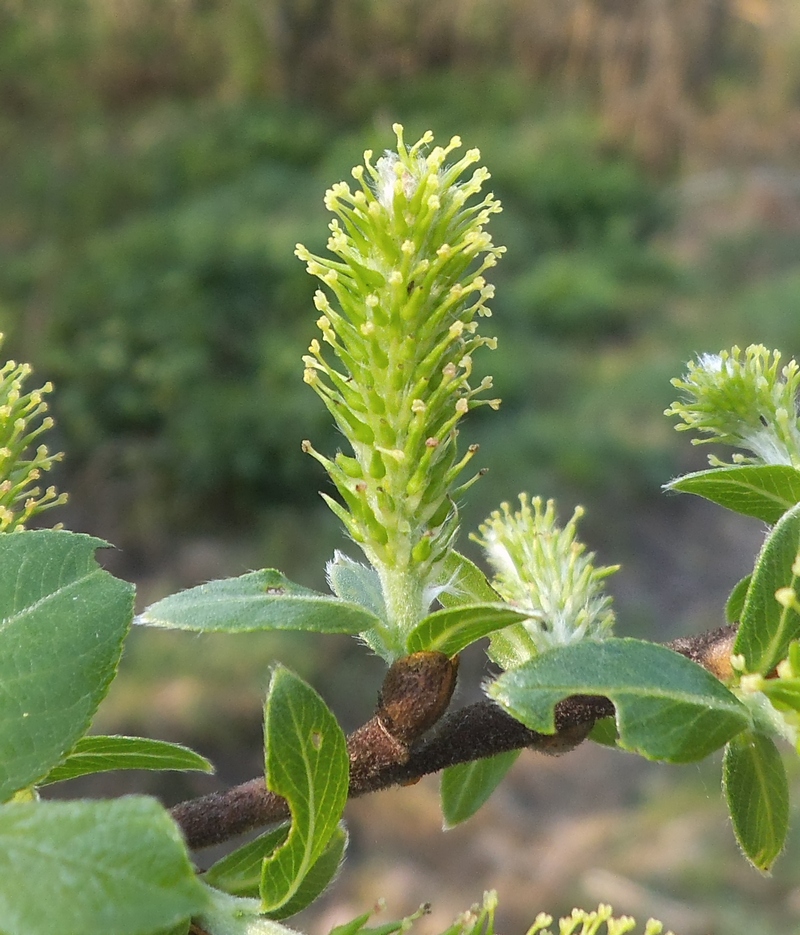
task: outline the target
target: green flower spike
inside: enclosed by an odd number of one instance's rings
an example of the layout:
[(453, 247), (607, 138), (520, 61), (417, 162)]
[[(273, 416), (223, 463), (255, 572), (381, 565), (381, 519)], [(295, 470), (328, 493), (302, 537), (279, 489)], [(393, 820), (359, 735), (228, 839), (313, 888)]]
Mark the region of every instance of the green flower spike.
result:
[[(777, 351), (770, 352), (762, 345), (750, 345), (743, 354), (736, 346), (717, 355), (701, 355), (696, 362), (689, 363), (687, 372), (682, 379), (673, 379), (671, 383), (685, 394), (684, 401), (675, 401), (665, 414), (677, 416), (684, 421), (675, 429), (696, 431), (708, 437), (692, 439), (694, 445), (715, 442), (745, 449), (751, 456), (738, 453), (733, 456), (733, 463), (800, 466), (800, 432), (796, 398), (800, 382), (800, 369), (793, 359), (779, 369), (781, 354)], [(715, 468), (726, 465), (712, 454), (708, 460)]]
[(0, 533), (24, 529), (26, 523), (35, 515), (66, 502), (66, 494), (58, 494), (52, 485), (43, 491), (36, 485), (42, 473), (48, 471), (63, 457), (62, 453), (51, 455), (44, 444), (38, 445), (32, 455), (25, 457), (36, 439), (54, 425), (53, 419), (45, 414), (48, 408), (43, 396), (53, 390), (50, 382), (38, 389), (23, 394), (22, 387), (32, 371), (30, 365), (8, 361), (0, 370)]
[(520, 509), (513, 513), (508, 503), (503, 503), (479, 529), (481, 534), (471, 537), (484, 548), (488, 561), (496, 572), (491, 586), (509, 603), (532, 613), (530, 620), (507, 629), (493, 637), (490, 655), (506, 668), (516, 665), (549, 648), (589, 638), (602, 638), (610, 633), (614, 620), (610, 597), (604, 591), (603, 580), (618, 570), (619, 566), (593, 567), (593, 556), (576, 537), (577, 524), (584, 511), (578, 506), (564, 529), (557, 525), (554, 501), (549, 500), (544, 508), (540, 497), (529, 502), (527, 495), (520, 494)]
[(433, 138), (430, 131), (411, 147), (404, 145), (401, 126), (395, 125), (397, 152), (388, 152), (373, 165), (370, 151), (352, 173), (358, 185), (355, 193), (342, 181), (327, 192), (325, 204), (335, 214), (327, 247), (335, 258), (314, 256), (300, 244), (295, 253), (327, 289), (314, 295), (322, 341), (312, 340), (305, 362), (305, 381), (317, 391), (352, 448), (352, 456), (340, 452), (332, 461), (304, 442), (303, 449), (320, 461), (335, 485), (344, 503), (322, 496), (366, 555), (379, 577), (387, 619), (382, 655), (402, 655), (404, 637), (427, 612), (436, 591), (438, 566), (454, 539), (458, 524), (455, 497), (471, 482), (455, 488), (455, 482), (477, 449), (473, 445), (460, 459), (456, 449), (457, 425), (469, 410), (484, 403), (496, 408), (500, 401), (475, 398), (492, 386), (490, 377), (472, 386), (473, 353), (483, 346), (495, 347), (495, 339), (478, 335), (478, 318), (491, 314), (485, 305), (494, 292), (483, 276), (504, 250), (494, 245), (484, 226), (501, 207), (491, 194), (474, 201), (490, 174), (482, 167), (465, 177), (465, 173), (480, 157), (475, 149), (448, 166), (448, 156), (462, 144), (454, 137), (447, 147), (428, 148)]

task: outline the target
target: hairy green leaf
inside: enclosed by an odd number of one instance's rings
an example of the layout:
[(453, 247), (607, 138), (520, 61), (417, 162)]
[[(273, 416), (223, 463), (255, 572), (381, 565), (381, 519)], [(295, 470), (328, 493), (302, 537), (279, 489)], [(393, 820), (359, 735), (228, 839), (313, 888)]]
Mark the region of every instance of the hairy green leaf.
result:
[(528, 619), (530, 615), (503, 603), (462, 605), (441, 610), (427, 616), (412, 630), (406, 641), (407, 653), (421, 651), (437, 651), (452, 657), (475, 641), (496, 631)]
[(94, 559), (95, 550), (107, 544), (88, 536), (53, 530), (36, 530), (0, 536), (0, 802), (8, 799), (14, 792), (37, 782), (59, 763), (85, 732), (114, 675), (133, 613), (133, 587), (104, 571)]
[(354, 560), (337, 549), (333, 559), (326, 564), (326, 575), (330, 588), (338, 598), (364, 607), (378, 618), (383, 619), (387, 616), (379, 574), (374, 568)]
[(767, 872), (783, 848), (788, 827), (789, 809), (788, 781), (780, 754), (772, 740), (763, 734), (748, 730), (731, 739), (726, 748), (723, 763), (723, 786), (737, 841), (748, 860), (761, 872)]
[(234, 896), (216, 889), (203, 885), (207, 898), (207, 906), (197, 917), (201, 930), (212, 935), (299, 935), (296, 931), (289, 928), (274, 920), (263, 915), (260, 900), (251, 898)]
[[(263, 932), (277, 935), (291, 931), (262, 915), (263, 909), (259, 896), (265, 859), (269, 858), (287, 839), (292, 825), (288, 822), (249, 842), (216, 862), (201, 878), (204, 883), (212, 888), (212, 908), (201, 915), (201, 921), (214, 933), (227, 931), (244, 935), (256, 935)], [(341, 864), (347, 842), (345, 827), (340, 823), (320, 857), (303, 880), (296, 894), (276, 915), (285, 918), (299, 911), (316, 899), (332, 880)], [(216, 894), (218, 890), (238, 899), (219, 898)]]
[(487, 654), (491, 660), (498, 664), (503, 669), (512, 669), (538, 655), (539, 651), (536, 642), (524, 625), (518, 624), (492, 634)]
[(292, 630), (325, 633), (358, 633), (381, 623), (380, 619), (363, 606), (305, 588), (291, 582), (275, 569), (265, 569), (234, 578), (218, 580), (174, 594), (150, 606), (137, 619), (138, 623), (158, 627), (202, 631), (246, 632), (260, 630)]
[(484, 573), (471, 561), (456, 551), (451, 550), (444, 559), (440, 580), (445, 588), (438, 596), (439, 602), (445, 607), (452, 607), (468, 604), (497, 604), (501, 599), (490, 585)]
[(191, 920), (188, 919), (166, 929), (159, 929), (157, 932), (149, 933), (149, 935), (189, 935)]
[(178, 829), (161, 806), (153, 799), (131, 796), (110, 801), (50, 802), (5, 805), (0, 810), (0, 921), (4, 935), (136, 935), (175, 926), (204, 907), (207, 899), (195, 876)]
[[(291, 824), (287, 823), (257, 838), (218, 861), (203, 876), (204, 882), (233, 895), (256, 898), (259, 894), (264, 860), (272, 855), (276, 849), (284, 843), (289, 833)], [(321, 855), (303, 880), (294, 897), (280, 909), (279, 913), (272, 914), (272, 918), (286, 918), (300, 911), (316, 899), (327, 887), (336, 875), (343, 859), (347, 844), (348, 836), (344, 826), (340, 823)]]
[(488, 799), (516, 761), (521, 751), (513, 750), (475, 761), (448, 767), (443, 771), (441, 781), (441, 799), (445, 828), (449, 829), (465, 821), (478, 811)]
[[(454, 608), (472, 604), (498, 604), (500, 597), (490, 585), (485, 575), (474, 563), (456, 551), (450, 551), (444, 561), (441, 580), (445, 589), (438, 597), (439, 602), (446, 608)], [(490, 658), (505, 668), (509, 668), (537, 654), (536, 644), (522, 625), (512, 625), (489, 633), (491, 639), (489, 653)]]
[(179, 744), (139, 737), (94, 735), (81, 738), (63, 763), (53, 768), (40, 784), (54, 783), (97, 772), (137, 769), (150, 770), (193, 770), (213, 772), (213, 766), (208, 760), (189, 748)]
[(665, 485), (665, 489), (696, 494), (738, 513), (758, 518), (771, 525), (777, 522), (784, 513), (800, 502), (800, 471), (788, 465), (742, 465), (707, 470), (683, 476)]
[[(800, 712), (800, 678), (786, 678), (766, 679), (761, 689), (764, 695), (780, 710), (791, 710)], [(800, 742), (797, 747), (800, 748)]]
[(730, 593), (725, 605), (725, 615), (726, 621), (730, 624), (738, 623), (740, 621), (747, 593), (752, 579), (752, 575), (747, 575), (738, 581)]
[(599, 719), (592, 728), (589, 734), (589, 739), (603, 746), (614, 747), (618, 747), (618, 735), (615, 717), (605, 717)]
[(786, 655), (790, 641), (800, 636), (800, 616), (794, 610), (779, 603), (775, 596), (779, 588), (797, 586), (797, 579), (792, 570), (800, 550), (800, 503), (781, 518), (767, 538), (757, 559), (751, 581), (742, 610), (740, 624), (733, 652), (744, 656), (747, 671), (767, 675)]
[(333, 559), (326, 564), (326, 576), (331, 590), (338, 598), (363, 607), (383, 623), (379, 626), (374, 626), (360, 631), (362, 640), (377, 654), (389, 662), (396, 656), (392, 646), (391, 630), (383, 624), (387, 616), (380, 577), (373, 567), (357, 562), (337, 550)]
[(286, 841), (291, 827), (290, 822), (286, 822), (238, 848), (215, 863), (202, 875), (203, 882), (233, 895), (252, 897), (258, 897), (264, 859), (272, 855), (276, 849)]
[(316, 900), (327, 888), (337, 875), (343, 861), (349, 838), (343, 823), (339, 823), (322, 853), (305, 876), (293, 897), (279, 909), (270, 913), (271, 918), (285, 919), (303, 910)]
[(620, 746), (651, 759), (682, 763), (700, 759), (722, 746), (729, 739), (748, 726), (749, 716), (745, 708), (722, 683), (696, 664), (663, 646), (632, 639), (611, 638), (601, 641), (585, 641), (555, 648), (500, 676), (488, 689), (488, 693), (510, 714), (531, 729), (552, 734), (555, 730), (553, 707), (557, 702), (572, 695), (606, 696), (614, 703)]
[(344, 734), (330, 711), (317, 693), (301, 679), (282, 666), (273, 672), (265, 706), (265, 754), (267, 787), (287, 800), (292, 816), (292, 824), (287, 840), (263, 865), (261, 892), (263, 910), (271, 915), (279, 915), (301, 890), (304, 880), (324, 851), (336, 831), (347, 799), (349, 778), (349, 761)]

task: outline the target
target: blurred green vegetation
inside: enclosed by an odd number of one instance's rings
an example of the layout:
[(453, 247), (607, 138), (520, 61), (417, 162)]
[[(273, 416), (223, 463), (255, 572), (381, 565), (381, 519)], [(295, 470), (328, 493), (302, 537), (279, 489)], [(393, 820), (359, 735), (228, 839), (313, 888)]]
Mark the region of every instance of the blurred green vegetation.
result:
[[(592, 503), (589, 522), (613, 542), (616, 517), (648, 508), (665, 479), (692, 460), (660, 414), (673, 395), (668, 381), (698, 349), (761, 339), (798, 353), (800, 200), (791, 167), (800, 92), (800, 16), (786, 0), (661, 0), (655, 7), (618, 0), (516, 3), (512, 0), (226, 0), (129, 0), (0, 0), (0, 321), (9, 349), (58, 385), (54, 405), (67, 458), (60, 483), (74, 492), (69, 524), (106, 535), (134, 555), (184, 536), (234, 533), (270, 543), (270, 561), (294, 563), (293, 545), (267, 528), (314, 522), (322, 553), (336, 537), (335, 523), (314, 507), (324, 476), (299, 445), (308, 436), (319, 450), (333, 451), (340, 443), (323, 410), (302, 383), (300, 357), (315, 331), (311, 283), (292, 251), (297, 240), (321, 250), (327, 233), (322, 194), (369, 149), (392, 144), (391, 122), (404, 122), (409, 140), (430, 126), (442, 141), (454, 133), (480, 148), (506, 210), (495, 222), (495, 239), (510, 249), (496, 273), (495, 318), (486, 326), (500, 337), (499, 350), (476, 360), (478, 371), (494, 373), (501, 413), (476, 412), (464, 441), (483, 444), (479, 462), (491, 471), (472, 493), (463, 518), (469, 527), (520, 489)], [(781, 168), (748, 181), (748, 167), (766, 161)]]
[[(478, 365), (494, 370), (507, 407), (504, 422), (475, 426), (476, 434), (516, 435), (515, 472), (529, 476), (538, 466), (579, 481), (600, 476), (615, 448), (588, 411), (583, 431), (579, 413), (608, 357), (648, 341), (680, 276), (652, 240), (668, 223), (662, 194), (621, 145), (612, 144), (589, 109), (550, 107), (515, 72), (474, 76), (442, 70), (366, 93), (356, 82), (340, 106), (322, 110), (311, 92), (294, 101), (264, 88), (226, 92), (248, 43), (214, 77), (195, 67), (196, 43), (210, 55), (216, 31), (235, 31), (256, 4), (204, 5), (181, 25), (155, 3), (128, 5), (135, 22), (122, 25), (96, 5), (38, 3), (41, 19), (4, 10), (8, 27), (0, 32), (0, 58), (6, 62), (3, 119), (16, 130), (5, 146), (0, 223), (2, 325), (13, 349), (59, 386), (55, 406), (72, 473), (144, 476), (151, 520), (177, 530), (242, 522), (275, 503), (307, 507), (321, 480), (316, 466), (298, 450), (307, 435), (324, 451), (338, 443), (323, 411), (301, 383), (299, 358), (314, 331), (310, 281), (291, 253), (298, 239), (321, 249), (327, 229), (321, 198), (326, 186), (344, 174), (366, 146), (380, 148), (391, 141), (387, 126), (395, 116), (408, 122), (409, 136), (431, 124), (442, 139), (457, 130), (470, 145), (480, 144), (507, 209), (495, 235), (511, 249), (498, 278), (497, 326), (502, 350)], [(568, 436), (562, 432), (564, 412), (578, 416)], [(170, 45), (181, 28), (183, 43)]]
[[(619, 0), (544, 2), (421, 0), (208, 0), (105, 2), (98, 0), (1, 0), (0, 19), (0, 327), (9, 334), (8, 348), (58, 385), (54, 403), (67, 459), (62, 485), (74, 491), (71, 522), (141, 551), (177, 536), (237, 531), (257, 537), (273, 517), (312, 516), (322, 472), (299, 451), (304, 436), (325, 452), (340, 444), (322, 408), (302, 384), (300, 357), (315, 331), (311, 283), (291, 251), (298, 240), (321, 250), (327, 232), (321, 195), (369, 149), (390, 145), (392, 120), (405, 122), (409, 139), (430, 126), (442, 141), (454, 132), (481, 151), (506, 210), (495, 222), (495, 240), (510, 247), (495, 276), (498, 350), (475, 361), (479, 371), (491, 371), (504, 404), (499, 414), (476, 412), (468, 431), (491, 473), (474, 489), (464, 517), (469, 526), (519, 489), (592, 502), (598, 529), (653, 500), (661, 483), (689, 459), (660, 413), (673, 397), (668, 381), (698, 349), (761, 340), (800, 352), (799, 192), (791, 156), (800, 86), (800, 15), (783, 0), (691, 2), (663, 0), (654, 8)], [(336, 533), (323, 521), (319, 537), (327, 545)], [(779, 167), (750, 178), (748, 165)]]
[[(114, 154), (110, 139), (88, 153), (81, 147), (71, 171), (62, 174), (49, 228), (5, 263), (2, 278), (7, 326), (23, 346), (27, 335), (21, 308), (42, 304), (35, 345), (24, 349), (59, 386), (58, 412), (71, 458), (94, 458), (111, 442), (122, 447), (119, 457), (159, 476), (164, 498), (181, 516), (227, 492), (222, 516), (252, 510), (257, 503), (303, 500), (314, 487), (315, 467), (297, 455), (302, 431), (331, 448), (335, 443), (325, 417), (303, 385), (298, 359), (314, 330), (308, 278), (291, 251), (299, 239), (322, 250), (327, 225), (320, 204), (325, 182), (341, 175), (345, 167), (333, 166), (325, 145), (333, 130), (312, 113), (250, 105), (236, 110), (200, 106), (176, 120), (147, 116), (149, 145)], [(651, 329), (676, 276), (670, 264), (649, 245), (664, 220), (657, 189), (623, 155), (601, 153), (599, 135), (588, 118), (535, 120), (522, 114), (517, 124), (465, 128), (466, 139), (480, 142), (507, 210), (496, 235), (510, 244), (510, 255), (499, 274), (498, 321), (506, 358), (490, 363), (509, 377), (502, 389), (511, 402), (531, 389), (527, 374), (540, 371), (538, 355), (550, 357), (549, 344), (568, 356), (597, 344), (630, 343)], [(346, 152), (352, 162), (366, 145), (381, 144), (383, 134), (369, 129), (348, 133)], [(508, 366), (512, 343), (522, 340), (533, 357), (526, 365)], [(35, 178), (52, 183), (54, 154), (45, 152)], [(134, 185), (140, 191), (134, 211), (119, 203)], [(576, 391), (586, 393), (592, 376), (585, 373)], [(473, 93), (485, 93), (485, 82), (475, 82)], [(38, 186), (29, 195), (47, 200)]]

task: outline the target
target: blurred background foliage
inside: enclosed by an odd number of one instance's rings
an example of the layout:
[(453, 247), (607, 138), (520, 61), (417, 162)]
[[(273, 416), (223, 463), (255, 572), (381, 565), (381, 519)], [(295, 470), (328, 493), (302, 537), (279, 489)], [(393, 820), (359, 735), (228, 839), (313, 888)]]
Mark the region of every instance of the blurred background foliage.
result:
[[(223, 527), (251, 533), (273, 509), (311, 509), (321, 472), (298, 449), (305, 435), (324, 451), (338, 444), (324, 414), (302, 383), (298, 358), (313, 332), (309, 279), (291, 252), (297, 239), (321, 248), (327, 229), (320, 195), (369, 147), (381, 150), (395, 118), (407, 123), (409, 139), (430, 125), (441, 140), (456, 132), (481, 149), (505, 208), (494, 233), (510, 250), (497, 275), (499, 352), (479, 364), (492, 370), (506, 406), (498, 418), (475, 419), (475, 439), (502, 443), (484, 448), (492, 471), (474, 500), (470, 520), (522, 486), (570, 497), (652, 494), (675, 467), (671, 432), (658, 413), (672, 393), (666, 381), (687, 354), (708, 342), (776, 340), (791, 354), (797, 344), (791, 312), (800, 202), (791, 177), (747, 179), (753, 166), (787, 166), (800, 126), (794, 106), (800, 86), (800, 25), (791, 4), (776, 2), (573, 0), (558, 4), (504, 0), (169, 0), (4, 0), (0, 5), (0, 253), (0, 321), (12, 348), (58, 384), (57, 406), (75, 511), (130, 547)], [(678, 251), (681, 228), (709, 199), (718, 213), (735, 213), (743, 184), (753, 201), (773, 199), (776, 206), (753, 204), (731, 243), (725, 228)]]
[[(322, 564), (343, 537), (316, 495), (325, 478), (299, 445), (306, 436), (327, 453), (341, 444), (314, 394), (303, 385), (300, 357), (314, 333), (313, 284), (292, 252), (297, 240), (321, 250), (328, 231), (322, 196), (369, 149), (392, 145), (391, 123), (399, 119), (411, 140), (430, 126), (441, 143), (454, 133), (480, 149), (505, 212), (493, 222), (495, 240), (509, 248), (496, 273), (495, 315), (483, 329), (500, 337), (499, 349), (476, 360), (477, 370), (494, 374), (501, 412), (475, 412), (463, 435), (483, 446), (477, 461), (491, 469), (464, 504), (466, 530), (520, 490), (560, 498), (562, 516), (579, 500), (589, 507), (583, 534), (605, 563), (624, 562), (613, 582), (622, 632), (662, 639), (719, 623), (724, 595), (752, 561), (762, 530), (685, 498), (662, 498), (661, 483), (704, 462), (660, 415), (674, 397), (669, 381), (695, 352), (758, 341), (800, 355), (800, 6), (789, 0), (266, 0), (0, 0), (0, 328), (9, 335), (5, 348), (57, 384), (53, 405), (66, 458), (58, 482), (73, 495), (64, 522), (121, 546), (107, 561), (138, 584), (144, 601), (208, 578), (274, 564), (305, 584), (323, 586)], [(277, 654), (315, 680), (351, 727), (370, 709), (381, 671), (342, 643), (254, 637), (234, 653), (216, 641), (169, 634), (136, 634), (107, 711), (108, 725), (204, 742), (219, 752), (228, 779), (259, 768), (256, 741), (266, 669)], [(781, 900), (800, 918), (800, 898), (774, 884), (766, 906)], [(626, 802), (645, 793), (616, 776)], [(542, 898), (570, 891), (562, 878)]]

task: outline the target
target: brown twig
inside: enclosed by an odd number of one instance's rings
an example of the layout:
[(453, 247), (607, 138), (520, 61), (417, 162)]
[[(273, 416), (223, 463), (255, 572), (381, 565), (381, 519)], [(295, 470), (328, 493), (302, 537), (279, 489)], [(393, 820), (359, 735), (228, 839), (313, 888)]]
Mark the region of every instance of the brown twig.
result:
[[(488, 699), (445, 715), (455, 684), (457, 663), (438, 653), (417, 653), (394, 664), (387, 673), (375, 715), (347, 738), (350, 761), (350, 797), (356, 797), (399, 784), (407, 784), (452, 765), (474, 761), (503, 752), (525, 748), (549, 754), (567, 753), (585, 739), (597, 720), (614, 714), (613, 704), (606, 697), (574, 696), (563, 700), (555, 707), (555, 734), (540, 734), (525, 727)], [(262, 776), (235, 787), (184, 802), (172, 808), (172, 816), (181, 828), (190, 847), (196, 849), (219, 843), (246, 831), (289, 817), (287, 801), (267, 790)], [(722, 627), (699, 636), (677, 639), (667, 646), (698, 663), (720, 679), (729, 676), (729, 659), (736, 633), (736, 627)], [(423, 736), (435, 724), (437, 729), (430, 736)]]

